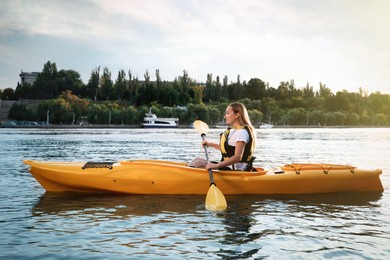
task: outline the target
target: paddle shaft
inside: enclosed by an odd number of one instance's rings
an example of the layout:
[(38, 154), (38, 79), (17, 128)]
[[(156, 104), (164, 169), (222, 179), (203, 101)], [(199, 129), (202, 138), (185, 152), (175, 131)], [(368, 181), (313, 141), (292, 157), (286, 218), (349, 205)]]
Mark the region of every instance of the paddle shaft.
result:
[[(208, 172), (209, 172), (210, 184), (210, 185), (214, 185), (213, 184), (215, 185), (214, 181), (213, 176), (212, 169), (209, 169)], [(207, 145), (202, 146), (204, 147), (205, 154), (207, 162), (208, 164), (209, 160), (207, 149)], [(205, 141), (206, 134), (202, 133), (201, 136), (203, 141), (204, 139)]]
[[(224, 210), (227, 208), (227, 203), (225, 198), (223, 194), (218, 188), (214, 182), (212, 169), (208, 169), (209, 174), (210, 184), (209, 189), (206, 196), (205, 204), (205, 208), (209, 210), (215, 211), (219, 211)], [(199, 120), (195, 120), (197, 121), (194, 121), (194, 125), (199, 134), (200, 134), (204, 142), (206, 138), (206, 133), (207, 133), (209, 129), (208, 125), (203, 122)], [(207, 162), (208, 164), (209, 160), (207, 149), (207, 145), (203, 145)]]

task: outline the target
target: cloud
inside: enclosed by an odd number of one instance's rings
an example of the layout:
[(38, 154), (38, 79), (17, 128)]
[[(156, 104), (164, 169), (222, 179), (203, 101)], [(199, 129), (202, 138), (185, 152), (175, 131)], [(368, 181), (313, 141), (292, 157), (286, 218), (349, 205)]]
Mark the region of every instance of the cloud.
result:
[[(141, 77), (147, 68), (150, 74), (158, 68), (165, 80), (171, 80), (182, 74), (182, 70), (187, 70), (190, 76), (200, 81), (204, 81), (208, 72), (222, 77), (226, 75), (234, 82), (239, 73), (242, 80), (258, 77), (276, 87), (282, 81), (294, 79), (298, 86), (304, 86), (308, 81), (312, 86), (322, 82), (336, 90), (343, 88), (356, 91), (360, 86), (389, 93), (390, 77), (387, 72), (390, 62), (390, 34), (386, 27), (389, 21), (386, 11), (390, 9), (390, 2), (384, 0), (370, 1), (331, 0), (325, 1), (301, 1), (279, 0), (266, 1), (248, 0), (244, 1), (224, 0), (205, 1), (201, 0), (159, 0), (129, 1), (111, 0), (81, 1), (10, 1), (2, 1), (0, 9), (0, 41), (2, 69), (12, 79), (5, 83), (6, 75), (1, 75), (0, 87), (17, 81), (20, 68), (39, 71), (47, 59), (57, 63), (57, 67), (78, 70), (86, 83), (92, 69), (98, 66), (106, 66), (113, 71), (113, 77), (119, 69), (129, 70)], [(39, 63), (39, 69), (30, 65)]]

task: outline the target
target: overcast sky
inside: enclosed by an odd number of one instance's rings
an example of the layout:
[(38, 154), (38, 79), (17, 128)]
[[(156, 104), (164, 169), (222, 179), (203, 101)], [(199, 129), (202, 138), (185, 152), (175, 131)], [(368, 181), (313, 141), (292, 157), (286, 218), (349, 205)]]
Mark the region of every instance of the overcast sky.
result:
[(294, 80), (296, 87), (304, 87), (308, 82), (317, 91), (320, 81), (335, 92), (342, 90), (357, 92), (360, 86), (370, 92), (390, 93), (390, 1), (386, 0), (127, 0), (66, 1), (44, 0), (1, 0), (0, 9), (0, 88), (16, 87), (21, 70), (41, 72), (44, 64), (48, 61), (55, 62), (58, 69), (72, 69), (79, 72), (84, 83), (88, 82), (91, 71), (98, 66), (110, 68), (114, 82), (118, 72), (122, 68), (143, 80), (146, 69), (155, 80), (155, 70), (159, 68), (162, 79), (170, 81), (183, 74), (183, 70), (187, 70), (189, 76), (199, 82), (205, 82), (208, 72), (222, 78), (227, 74), (229, 82), (235, 82), (239, 74), (242, 81), (257, 77), (276, 89), (280, 82)]

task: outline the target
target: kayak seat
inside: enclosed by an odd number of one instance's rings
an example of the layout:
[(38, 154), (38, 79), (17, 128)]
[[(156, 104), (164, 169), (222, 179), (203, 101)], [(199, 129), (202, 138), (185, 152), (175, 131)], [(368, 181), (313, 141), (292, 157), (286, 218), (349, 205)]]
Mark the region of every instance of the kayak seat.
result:
[(110, 170), (113, 169), (113, 164), (116, 162), (89, 162), (85, 163), (82, 167), (83, 170), (89, 168), (109, 168)]

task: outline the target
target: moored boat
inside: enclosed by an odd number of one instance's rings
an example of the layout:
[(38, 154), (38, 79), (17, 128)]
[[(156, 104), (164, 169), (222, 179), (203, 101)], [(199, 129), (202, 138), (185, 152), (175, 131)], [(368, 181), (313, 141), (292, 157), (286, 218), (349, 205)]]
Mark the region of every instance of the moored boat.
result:
[(156, 114), (149, 112), (150, 113), (146, 113), (144, 118), (143, 120), (142, 127), (147, 128), (177, 128), (179, 125), (179, 119), (177, 118), (158, 118)]
[(273, 128), (273, 125), (271, 124), (263, 123), (258, 127), (261, 129), (268, 129)]
[[(207, 170), (189, 167), (184, 163), (159, 160), (134, 160), (114, 162), (45, 162), (26, 160), (23, 162), (30, 166), (29, 170), (39, 183), (49, 192), (61, 192), (65, 191), (84, 192), (111, 192), (133, 194), (206, 194), (209, 187), (209, 176)], [(217, 170), (213, 171), (214, 179), (219, 189), (225, 194), (304, 194), (342, 192), (384, 191), (379, 177), (382, 172), (380, 169), (366, 170), (347, 165), (321, 164), (289, 164), (273, 169), (255, 168), (255, 171), (248, 172), (238, 171), (227, 171)]]

